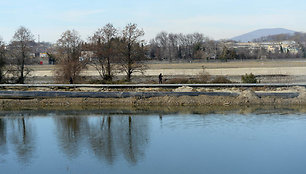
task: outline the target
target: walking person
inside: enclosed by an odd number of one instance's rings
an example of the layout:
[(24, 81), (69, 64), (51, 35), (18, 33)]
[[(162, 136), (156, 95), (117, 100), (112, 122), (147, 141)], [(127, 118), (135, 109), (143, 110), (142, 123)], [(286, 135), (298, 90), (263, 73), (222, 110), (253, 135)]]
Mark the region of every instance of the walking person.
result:
[(69, 82), (71, 84), (73, 84), (73, 80), (72, 77), (70, 77)]
[(162, 84), (162, 80), (163, 76), (161, 72), (159, 75), (159, 84)]

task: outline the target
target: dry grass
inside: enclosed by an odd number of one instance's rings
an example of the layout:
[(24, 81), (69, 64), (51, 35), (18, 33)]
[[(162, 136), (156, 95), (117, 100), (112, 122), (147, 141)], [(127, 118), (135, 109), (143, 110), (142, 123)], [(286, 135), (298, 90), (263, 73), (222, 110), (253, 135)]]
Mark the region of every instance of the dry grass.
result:
[[(146, 76), (158, 76), (159, 72), (166, 76), (184, 75), (189, 76), (196, 76), (202, 72), (203, 68), (212, 75), (216, 76), (217, 75), (240, 76), (246, 73), (252, 73), (257, 76), (264, 75), (291, 75), (295, 76), (306, 75), (306, 61), (303, 59), (294, 59), (290, 60), (284, 60), (254, 61), (247, 61), (239, 62), (241, 61), (229, 62), (213, 62), (193, 63), (189, 63), (153, 64), (148, 64), (148, 69), (145, 73)], [(54, 75), (54, 69), (56, 69), (54, 65), (36, 65), (30, 67), (34, 70), (32, 74), (34, 76), (41, 77), (48, 76), (50, 77)], [(98, 74), (93, 67), (89, 66), (88, 69), (80, 74), (83, 76), (98, 76)], [(116, 74), (116, 76), (123, 75), (125, 74)], [(133, 75), (142, 75), (136, 73)]]
[[(191, 63), (170, 63), (152, 64), (148, 64), (149, 69), (203, 69), (203, 65), (205, 69), (226, 68), (248, 68), (255, 67), (253, 68), (266, 67), (306, 67), (306, 59), (282, 59), (278, 60), (256, 60), (244, 61), (222, 62), (213, 62)], [(53, 65), (32, 65), (28, 67), (30, 67), (33, 69), (40, 71), (49, 70), (53, 70), (57, 68)], [(88, 70), (95, 70), (92, 66), (88, 66)]]
[(283, 60), (257, 60), (243, 61), (223, 62), (213, 62), (193, 63), (181, 63), (161, 64), (149, 64), (149, 68), (152, 69), (201, 69), (204, 67), (203, 66), (207, 69), (229, 68), (261, 68), (266, 67), (264, 68), (281, 67), (306, 67), (306, 59), (293, 59), (287, 60), (289, 59), (285, 59)]
[(167, 84), (186, 84), (190, 83), (190, 79), (186, 78), (175, 78), (167, 80), (164, 82)]
[(233, 82), (228, 79), (224, 76), (220, 76), (216, 77), (213, 81), (212, 79), (211, 83), (218, 84), (233, 83)]

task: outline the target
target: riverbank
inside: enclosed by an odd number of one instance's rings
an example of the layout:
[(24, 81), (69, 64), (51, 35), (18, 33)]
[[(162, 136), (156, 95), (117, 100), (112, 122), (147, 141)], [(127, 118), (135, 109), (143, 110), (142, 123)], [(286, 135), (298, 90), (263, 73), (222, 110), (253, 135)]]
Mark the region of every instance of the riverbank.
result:
[(4, 90), (0, 91), (0, 105), (2, 109), (11, 107), (22, 108), (31, 108), (36, 107), (40, 108), (49, 107), (92, 107), (115, 106), (204, 106), (239, 106), (262, 105), (282, 105), (287, 106), (302, 105), (306, 105), (306, 91), (305, 87), (264, 88), (265, 87), (257, 88), (193, 88), (186, 86), (174, 89), (148, 88), (112, 89), (97, 89), (91, 89), (87, 88), (83, 89), (69, 89), (69, 91), (51, 90), (32, 89), (30, 90)]
[(124, 105), (126, 106), (58, 106), (56, 107), (52, 106), (36, 107), (34, 106), (25, 108), (15, 107), (8, 107), (0, 109), (0, 119), (9, 116), (10, 118), (14, 117), (33, 116), (41, 116), (43, 117), (53, 115), (63, 116), (67, 115), (72, 116), (83, 116), (89, 113), (91, 116), (112, 115), (140, 115), (144, 116), (149, 115), (153, 113), (161, 116), (177, 114), (243, 114), (306, 114), (306, 107), (302, 105), (301, 106), (297, 105), (290, 106), (278, 105), (262, 105), (242, 106), (238, 105), (234, 106), (215, 106), (211, 105), (207, 106), (130, 106)]

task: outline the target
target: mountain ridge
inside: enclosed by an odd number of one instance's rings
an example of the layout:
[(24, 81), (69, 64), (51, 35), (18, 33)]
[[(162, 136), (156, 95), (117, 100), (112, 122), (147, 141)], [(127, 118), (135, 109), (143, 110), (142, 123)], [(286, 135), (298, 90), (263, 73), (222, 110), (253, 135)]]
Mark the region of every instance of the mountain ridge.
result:
[(255, 40), (253, 39), (258, 39), (262, 37), (273, 35), (282, 34), (293, 34), (297, 31), (290, 30), (283, 28), (267, 28), (263, 29), (260, 29), (244, 34), (231, 38), (231, 40), (237, 41), (240, 42), (247, 42)]

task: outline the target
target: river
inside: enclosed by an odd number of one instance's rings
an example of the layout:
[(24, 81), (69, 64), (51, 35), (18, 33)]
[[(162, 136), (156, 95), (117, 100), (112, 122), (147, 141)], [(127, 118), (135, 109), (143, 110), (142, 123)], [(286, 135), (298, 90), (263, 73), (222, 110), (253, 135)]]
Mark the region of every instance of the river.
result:
[(257, 108), (253, 109), (247, 108), (242, 109), (238, 108), (233, 109), (227, 108), (221, 111), (217, 108), (203, 111), (195, 108), (186, 108), (182, 109), (170, 109), (162, 111), (158, 109), (132, 109), (68, 110), (44, 110), (0, 111), (0, 172), (6, 174), (20, 173), (27, 174), (64, 174), (68, 173), (75, 174), (118, 173), (131, 174), (156, 173), (163, 174), (208, 173), (212, 174), (227, 173), (241, 173), (256, 174), (275, 173), (279, 174), (286, 173), (306, 173), (306, 114), (298, 110), (287, 108), (271, 108), (265, 109)]

